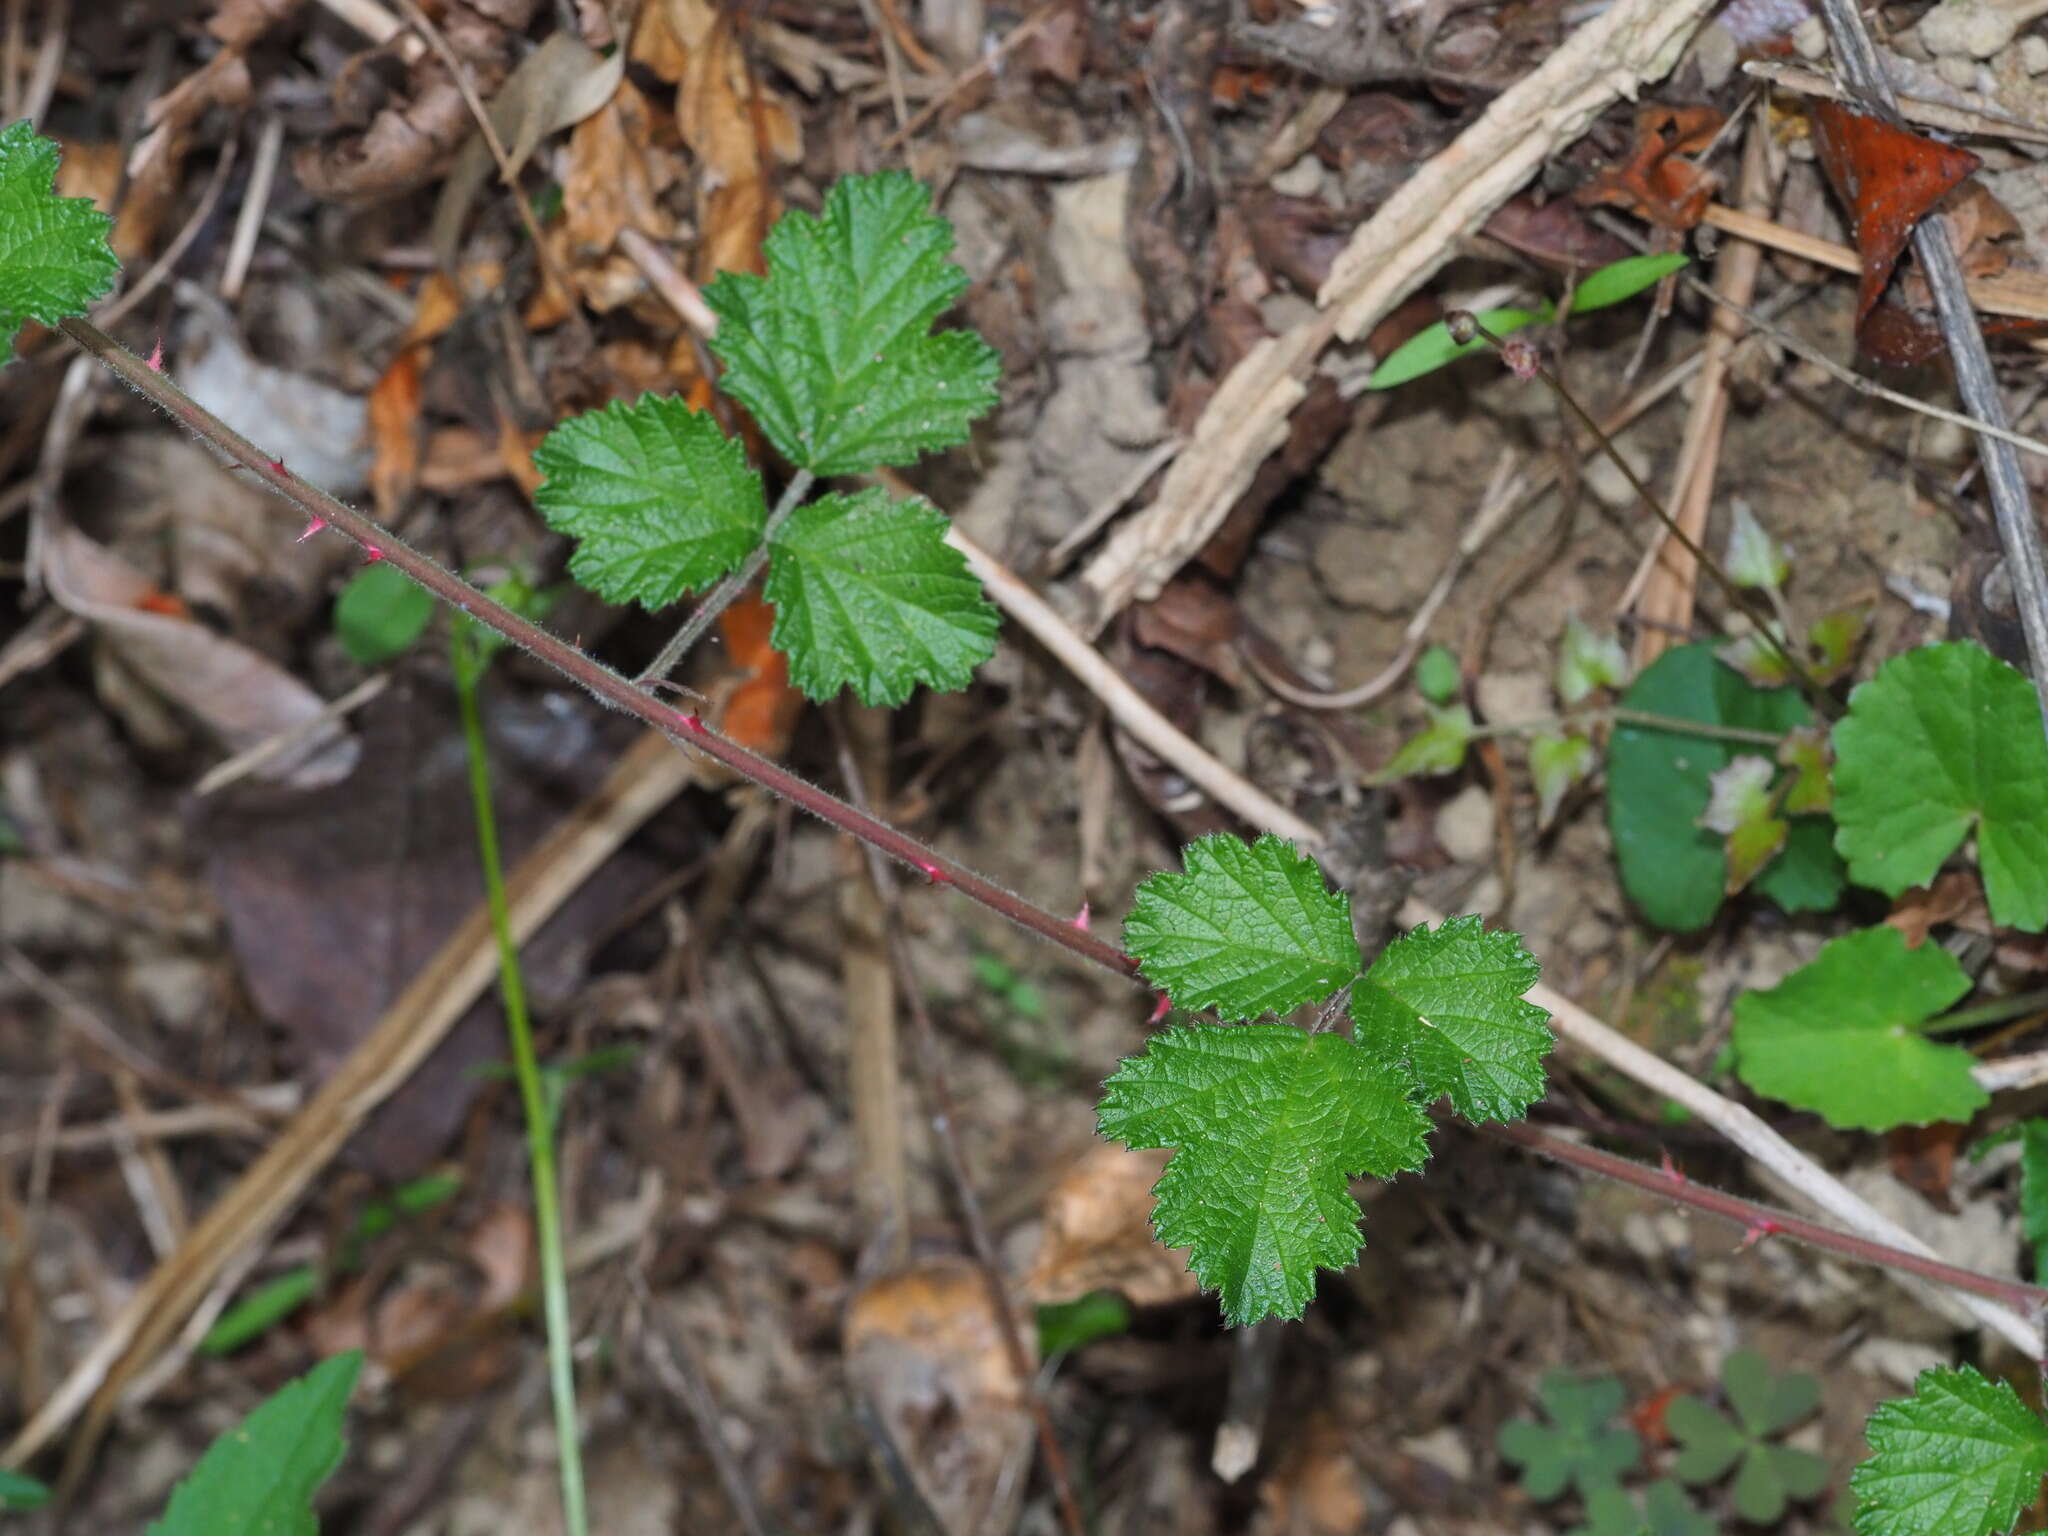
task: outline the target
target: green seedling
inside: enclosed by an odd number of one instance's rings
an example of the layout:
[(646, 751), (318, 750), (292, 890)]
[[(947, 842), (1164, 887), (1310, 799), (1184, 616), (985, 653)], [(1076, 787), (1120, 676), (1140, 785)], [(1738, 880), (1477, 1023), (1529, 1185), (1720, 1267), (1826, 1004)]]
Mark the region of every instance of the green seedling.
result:
[[(1677, 253), (1628, 257), (1590, 274), (1573, 293), (1571, 313), (1576, 316), (1621, 303), (1689, 264), (1689, 258)], [(1423, 329), (1380, 362), (1366, 384), (1370, 390), (1387, 389), (1433, 372), (1490, 345), (1483, 337), (1461, 342), (1454, 339), (1446, 322), (1438, 321)], [(1498, 339), (1533, 324), (1550, 324), (1556, 319), (1556, 308), (1547, 301), (1535, 309), (1507, 308), (1479, 312), (1474, 318)]]
[(1672, 1471), (1691, 1487), (1717, 1484), (1734, 1470), (1729, 1502), (1742, 1519), (1761, 1524), (1778, 1522), (1789, 1503), (1818, 1497), (1826, 1485), (1827, 1463), (1809, 1452), (1774, 1443), (1774, 1439), (1808, 1418), (1819, 1404), (1819, 1385), (1815, 1377), (1799, 1372), (1775, 1373), (1759, 1354), (1738, 1350), (1723, 1363), (1723, 1385), (1733, 1419), (1692, 1395), (1679, 1397), (1666, 1407), (1666, 1424), (1681, 1448)]
[(52, 1493), (48, 1486), (31, 1477), (0, 1467), (0, 1512), (24, 1512), (40, 1508), (49, 1502)]
[(1458, 697), (1462, 687), (1461, 671), (1455, 655), (1445, 646), (1437, 644), (1427, 648), (1417, 660), (1414, 675), (1417, 689), (1428, 702), (1437, 706), (1447, 706)]
[(1042, 1359), (1070, 1352), (1098, 1339), (1128, 1332), (1132, 1316), (1130, 1304), (1115, 1292), (1099, 1291), (1066, 1303), (1043, 1305), (1036, 1309), (1039, 1351)]
[(1547, 1422), (1517, 1418), (1502, 1425), (1497, 1444), (1503, 1459), (1521, 1469), (1521, 1486), (1538, 1503), (1553, 1501), (1574, 1488), (1589, 1501), (1601, 1490), (1616, 1487), (1622, 1475), (1636, 1465), (1642, 1445), (1634, 1431), (1610, 1423), (1625, 1401), (1621, 1380), (1612, 1376), (1580, 1377), (1561, 1370), (1545, 1375), (1538, 1392)]

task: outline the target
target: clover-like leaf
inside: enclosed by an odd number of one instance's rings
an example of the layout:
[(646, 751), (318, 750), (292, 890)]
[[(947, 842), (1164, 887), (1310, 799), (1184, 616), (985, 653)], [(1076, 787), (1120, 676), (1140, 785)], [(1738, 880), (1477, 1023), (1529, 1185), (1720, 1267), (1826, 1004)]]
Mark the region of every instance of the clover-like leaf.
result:
[(1827, 1473), (1826, 1463), (1809, 1452), (1773, 1443), (1773, 1439), (1809, 1416), (1819, 1403), (1819, 1385), (1813, 1377), (1801, 1372), (1774, 1373), (1763, 1356), (1739, 1350), (1724, 1363), (1723, 1384), (1735, 1416), (1733, 1420), (1694, 1396), (1681, 1396), (1667, 1405), (1665, 1423), (1681, 1449), (1672, 1471), (1685, 1483), (1696, 1486), (1717, 1482), (1737, 1467), (1730, 1500), (1743, 1519), (1764, 1525), (1778, 1521), (1790, 1501), (1811, 1499), (1824, 1489)]
[[(1607, 766), (1609, 820), (1624, 886), (1644, 915), (1657, 926), (1686, 933), (1709, 923), (1724, 898), (1728, 866), (1721, 839), (1697, 825), (1709, 797), (1709, 778), (1739, 752), (1758, 750), (1726, 739), (1625, 721), (1613, 731)], [(1628, 710), (1725, 729), (1729, 727), (1780, 734), (1811, 722), (1811, 712), (1795, 691), (1757, 689), (1715, 659), (1710, 646), (1674, 647), (1636, 679), (1620, 701)], [(1827, 908), (1840, 897), (1843, 871), (1830, 843), (1832, 827), (1823, 817), (1794, 817), (1784, 851), (1759, 874), (1753, 887), (1792, 912)]]
[(1459, 1113), (1472, 1121), (1518, 1119), (1544, 1090), (1543, 1059), (1554, 1043), (1546, 1012), (1522, 995), (1539, 980), (1540, 968), (1512, 931), (1486, 931), (1476, 915), (1451, 917), (1437, 928), (1420, 927), (1388, 944), (1352, 990), (1351, 1007), (1358, 1044), (1379, 1055), (1402, 1063), (1414, 1076), (1426, 1101), (1447, 1094)]
[(1850, 694), (1848, 713), (1834, 727), (1837, 848), (1848, 862), (1850, 878), (1893, 896), (1929, 881), (1973, 829), (1991, 915), (2000, 924), (2038, 931), (2048, 924), (2048, 748), (2033, 688), (2021, 673), (1970, 641), (1918, 647), (1893, 658)]
[(1740, 1076), (1755, 1092), (1819, 1113), (1838, 1129), (1886, 1130), (1900, 1125), (1967, 1120), (1989, 1100), (1970, 1073), (1975, 1060), (1966, 1050), (1924, 1038), (1920, 1027), (1969, 991), (1969, 980), (1954, 958), (1936, 943), (1909, 950), (1897, 929), (1880, 925), (1831, 940), (1812, 961), (1770, 989), (1743, 994), (1736, 1002), (1732, 1037)]
[(1771, 759), (1741, 753), (1709, 777), (1710, 797), (1699, 821), (1702, 827), (1725, 836), (1727, 860), (1726, 894), (1733, 895), (1746, 887), (1784, 846), (1790, 825), (1778, 815), (1770, 787), (1776, 771)]
[(2030, 1412), (2008, 1382), (1992, 1382), (1968, 1365), (1953, 1369), (1935, 1368), (1921, 1374), (1910, 1397), (1881, 1404), (1870, 1416), (1864, 1432), (1874, 1454), (1854, 1470), (1850, 1485), (1859, 1499), (1854, 1521), (1858, 1536), (1985, 1536), (2010, 1530), (2022, 1511), (2038, 1497), (2048, 1473), (2048, 1426)]
[(897, 503), (878, 487), (848, 495), (830, 494), (796, 509), (773, 538), (764, 595), (777, 611), (771, 643), (789, 658), (791, 677), (808, 696), (822, 701), (848, 685), (869, 705), (899, 705), (919, 684), (943, 691), (967, 687), (976, 668), (992, 654), (1001, 620), (959, 552), (945, 542), (946, 517), (920, 498)]
[(568, 418), (551, 430), (533, 456), (542, 478), (534, 502), (550, 526), (579, 540), (569, 568), (578, 582), (611, 603), (639, 602), (651, 611), (667, 607), (689, 590), (707, 586), (740, 564), (760, 540), (767, 516), (760, 476), (748, 465), (742, 444), (726, 436), (710, 412), (696, 411), (676, 397), (649, 394), (631, 404), (621, 401)]
[(1574, 1486), (1588, 1499), (1600, 1488), (1612, 1486), (1638, 1459), (1641, 1443), (1633, 1431), (1608, 1424), (1625, 1401), (1622, 1383), (1613, 1376), (1582, 1378), (1565, 1371), (1550, 1371), (1539, 1386), (1539, 1396), (1549, 1423), (1514, 1418), (1502, 1426), (1497, 1441), (1502, 1458), (1522, 1469), (1521, 1485), (1534, 1501), (1549, 1502)]
[(1629, 1494), (1612, 1484), (1595, 1488), (1585, 1499), (1587, 1524), (1570, 1532), (1566, 1536), (1718, 1536), (1715, 1522), (1698, 1511), (1679, 1484), (1660, 1478), (1646, 1487), (1640, 1508)]
[(1323, 999), (1354, 978), (1362, 963), (1346, 896), (1330, 891), (1315, 861), (1270, 833), (1249, 844), (1227, 834), (1214, 834), (1187, 845), (1183, 855), (1184, 873), (1157, 872), (1140, 885), (1124, 927), (1123, 941), (1145, 977), (1186, 1010), (1216, 1009), (1226, 1019), (1249, 1019)]
[(966, 288), (966, 274), (951, 260), (953, 229), (929, 211), (929, 193), (913, 177), (898, 171), (843, 178), (829, 190), (819, 217), (793, 211), (778, 222), (763, 244), (768, 276), (724, 272), (704, 288), (704, 297), (721, 321), (710, 347), (726, 368), (720, 386), (743, 403), (785, 458), (820, 475), (845, 474), (914, 461), (921, 453), (966, 441), (970, 423), (994, 405), (1000, 359), (980, 337), (968, 331), (931, 332), (930, 326)]
[(1469, 709), (1463, 703), (1448, 707), (1426, 706), (1430, 724), (1395, 750), (1393, 757), (1373, 776), (1376, 783), (1388, 783), (1415, 775), (1439, 775), (1453, 772), (1463, 764), (1467, 746), (1478, 729)]
[(1157, 1187), (1154, 1228), (1162, 1244), (1190, 1249), (1192, 1268), (1203, 1285), (1219, 1292), (1225, 1318), (1233, 1324), (1300, 1315), (1315, 1289), (1315, 1270), (1349, 1265), (1360, 1249), (1359, 1208), (1347, 1191), (1347, 1178), (1364, 1172), (1383, 1178), (1422, 1166), (1430, 1120), (1410, 1099), (1405, 1075), (1339, 1034), (1270, 1024), (1175, 1026), (1153, 1036), (1142, 1055), (1125, 1060), (1106, 1084), (1098, 1109), (1100, 1133), (1134, 1148), (1176, 1148)]
[(1613, 632), (1598, 632), (1588, 628), (1574, 611), (1567, 618), (1565, 630), (1560, 642), (1555, 681), (1560, 699), (1567, 705), (1575, 705), (1599, 688), (1620, 689), (1629, 679), (1629, 666), (1626, 654)]
[(15, 335), (26, 320), (49, 325), (86, 313), (90, 305), (108, 290), (120, 267), (107, 241), (112, 221), (86, 198), (58, 198), (53, 188), (60, 155), (55, 143), (38, 135), (26, 120), (0, 127), (0, 365), (12, 359)]
[(363, 1357), (356, 1351), (328, 1358), (304, 1376), (287, 1384), (253, 1410), (239, 1427), (219, 1435), (190, 1474), (176, 1487), (163, 1517), (148, 1528), (148, 1536), (316, 1536), (319, 1525), (311, 1507), (313, 1495), (341, 1461), (346, 1446), (341, 1433), (344, 1415)]

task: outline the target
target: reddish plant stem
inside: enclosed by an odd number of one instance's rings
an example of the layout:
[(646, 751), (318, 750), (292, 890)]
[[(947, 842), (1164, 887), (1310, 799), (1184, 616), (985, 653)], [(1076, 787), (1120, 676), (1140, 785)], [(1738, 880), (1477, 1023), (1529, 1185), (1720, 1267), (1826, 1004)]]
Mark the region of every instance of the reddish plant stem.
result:
[(1475, 1126), (1482, 1133), (1547, 1158), (1631, 1185), (1742, 1226), (1747, 1237), (1785, 1236), (1851, 1260), (1912, 1274), (1939, 1285), (1984, 1296), (2031, 1318), (2048, 1309), (2048, 1289), (1989, 1276), (1826, 1227), (1819, 1223), (1699, 1184), (1674, 1168), (1656, 1169), (1545, 1132), (1526, 1123)]
[[(750, 781), (790, 801), (936, 883), (946, 883), (1025, 929), (1123, 976), (1136, 975), (1136, 961), (1072, 921), (1056, 917), (772, 762), (712, 732), (694, 715), (684, 714), (572, 646), (514, 613), (321, 489), (296, 476), (195, 402), (169, 379), (86, 320), (74, 318), (60, 322), (65, 335), (145, 397), (320, 524), (346, 535), (374, 559), (384, 559), (435, 595), (579, 684), (605, 704), (637, 718), (673, 741), (696, 748)], [(1492, 1125), (1483, 1129), (1498, 1139), (1724, 1217), (1757, 1234), (1779, 1233), (1860, 1261), (1884, 1266), (1999, 1301), (2029, 1316), (2048, 1308), (2048, 1290), (1996, 1279), (1856, 1237), (1543, 1133), (1523, 1125)], [(1169, 1006), (1163, 994), (1154, 1024)]]
[(186, 395), (174, 382), (85, 320), (73, 318), (60, 324), (67, 336), (149, 400), (313, 519), (358, 543), (371, 559), (386, 561), (439, 598), (581, 685), (601, 702), (634, 717), (911, 868), (928, 881), (950, 885), (1014, 923), (1086, 959), (1130, 977), (1137, 963), (1111, 944), (1038, 907), (776, 764), (713, 732), (694, 715), (681, 712), (573, 646), (509, 610), (374, 522), (290, 471)]

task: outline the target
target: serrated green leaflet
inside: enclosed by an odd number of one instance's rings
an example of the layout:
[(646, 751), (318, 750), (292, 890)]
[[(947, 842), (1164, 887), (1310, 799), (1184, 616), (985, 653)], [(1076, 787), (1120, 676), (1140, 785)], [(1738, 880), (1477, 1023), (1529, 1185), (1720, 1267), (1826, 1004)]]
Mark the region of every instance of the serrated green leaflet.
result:
[(1733, 1040), (1741, 1078), (1758, 1093), (1820, 1114), (1838, 1129), (1888, 1130), (1896, 1126), (1968, 1120), (1989, 1098), (1970, 1074), (1975, 1059), (1965, 1050), (1926, 1039), (1918, 1028), (1964, 995), (1971, 985), (1955, 959), (1935, 943), (1909, 951), (1897, 929), (1881, 926), (1833, 939), (1814, 960), (1771, 989), (1746, 993), (1736, 1000)]
[(631, 404), (621, 401), (566, 419), (550, 432), (533, 457), (543, 478), (534, 500), (550, 526), (579, 540), (569, 566), (576, 581), (612, 603), (638, 602), (650, 610), (665, 609), (689, 589), (705, 587), (738, 565), (759, 541), (767, 517), (761, 483), (739, 443), (725, 436), (711, 413), (691, 410), (681, 399), (650, 394)]
[(221, 1435), (174, 1492), (163, 1517), (149, 1527), (148, 1536), (315, 1536), (319, 1526), (312, 1509), (312, 1496), (340, 1462), (346, 1448), (341, 1431), (346, 1406), (362, 1363), (362, 1353), (354, 1351), (327, 1359), (304, 1376), (286, 1385), (252, 1411), (240, 1426)]
[[(1608, 755), (1608, 815), (1624, 887), (1646, 917), (1657, 926), (1680, 932), (1696, 930), (1711, 920), (1724, 897), (1728, 862), (1720, 838), (1697, 825), (1709, 799), (1709, 779), (1735, 755), (1769, 748), (1623, 722), (1615, 728)], [(1690, 645), (1670, 650), (1636, 679), (1620, 701), (1629, 710), (1705, 724), (1781, 733), (1810, 722), (1811, 712), (1796, 692), (1759, 690), (1715, 659), (1710, 646)], [(1753, 887), (1790, 911), (1830, 907), (1841, 893), (1842, 869), (1829, 840), (1833, 828), (1823, 817), (1795, 817), (1783, 852), (1758, 875)]]
[(1316, 1268), (1349, 1265), (1360, 1249), (1359, 1208), (1347, 1192), (1346, 1179), (1361, 1172), (1383, 1177), (1422, 1166), (1429, 1120), (1408, 1098), (1404, 1076), (1336, 1033), (1307, 1033), (1284, 1024), (1173, 1027), (1152, 1037), (1143, 1055), (1126, 1060), (1106, 1084), (1098, 1109), (1100, 1133), (1135, 1148), (1176, 1148), (1156, 1189), (1155, 1230), (1162, 1243), (1191, 1251), (1191, 1266), (1203, 1285), (1219, 1292), (1227, 1321), (1241, 1326), (1271, 1316), (1297, 1318), (1314, 1292)]
[(712, 348), (726, 368), (721, 387), (743, 403), (785, 458), (820, 475), (844, 474), (913, 461), (922, 453), (966, 441), (969, 424), (995, 404), (1000, 359), (979, 337), (967, 331), (930, 332), (931, 325), (963, 292), (967, 277), (951, 259), (952, 229), (929, 211), (927, 190), (904, 172), (842, 178), (829, 192), (819, 218), (795, 211), (781, 220), (764, 242), (767, 277), (725, 272), (704, 289), (704, 298), (721, 318)]
[(2037, 1498), (2048, 1470), (2048, 1428), (2028, 1410), (2010, 1384), (1990, 1381), (1969, 1366), (1923, 1372), (1911, 1397), (1882, 1404), (1870, 1416), (1864, 1433), (1875, 1454), (1852, 1473), (1851, 1486), (1859, 1500), (1854, 1522), (1858, 1536), (1983, 1536), (2010, 1530), (2022, 1510)]
[(53, 183), (59, 160), (57, 145), (37, 135), (29, 122), (19, 121), (0, 128), (0, 365), (12, 360), (15, 335), (26, 320), (49, 325), (83, 313), (108, 290), (120, 268), (106, 240), (112, 221), (87, 199), (56, 197)]
[(848, 685), (869, 705), (898, 705), (920, 684), (943, 691), (964, 688), (993, 651), (1000, 619), (958, 552), (945, 542), (946, 518), (921, 499), (895, 503), (883, 490), (873, 488), (850, 495), (827, 495), (797, 509), (773, 538), (765, 595), (777, 612), (771, 642), (790, 659), (791, 677), (810, 698), (823, 700)]
[(1181, 1009), (1215, 1010), (1228, 1019), (1249, 1019), (1327, 997), (1358, 974), (1362, 961), (1351, 926), (1348, 898), (1330, 891), (1316, 862), (1270, 833), (1249, 844), (1222, 833), (1190, 843), (1183, 855), (1185, 874), (1155, 873), (1140, 885), (1124, 927), (1123, 941), (1147, 979), (1164, 990)]
[(1446, 1094), (1460, 1114), (1473, 1121), (1518, 1119), (1543, 1091), (1543, 1059), (1553, 1044), (1547, 1014), (1522, 996), (1539, 978), (1539, 967), (1511, 931), (1486, 932), (1477, 916), (1452, 917), (1436, 929), (1421, 927), (1391, 942), (1352, 990), (1351, 1009), (1358, 1044), (1382, 1059), (1399, 1061), (1414, 1075), (1426, 1100)]
[(1836, 847), (1848, 862), (1851, 879), (1893, 896), (1929, 881), (1974, 828), (1989, 909), (1996, 923), (2037, 931), (2048, 925), (2048, 749), (2034, 692), (2023, 675), (1970, 641), (1920, 647), (1893, 658), (1850, 694), (1848, 714), (1834, 726)]

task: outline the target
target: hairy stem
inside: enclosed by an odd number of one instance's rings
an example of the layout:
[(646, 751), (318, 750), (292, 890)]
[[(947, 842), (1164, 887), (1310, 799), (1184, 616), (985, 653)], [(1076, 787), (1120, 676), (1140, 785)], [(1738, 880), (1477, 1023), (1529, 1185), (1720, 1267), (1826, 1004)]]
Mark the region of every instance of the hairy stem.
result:
[(815, 480), (811, 470), (799, 469), (787, 486), (767, 520), (760, 540), (738, 570), (728, 574), (710, 593), (680, 631), (662, 649), (651, 664), (634, 681), (641, 686), (650, 686), (665, 680), (716, 619), (753, 582), (767, 562), (771, 542), (783, 524), (808, 493)]
[(1086, 959), (1128, 976), (1136, 974), (1136, 961), (1102, 938), (1042, 909), (769, 760), (711, 731), (696, 715), (683, 713), (567, 642), (519, 616), (322, 489), (298, 477), (185, 394), (173, 382), (89, 322), (73, 318), (60, 323), (67, 336), (165, 412), (314, 519), (317, 526), (334, 529), (460, 611), (586, 689), (602, 703), (638, 719), (681, 745), (693, 747), (743, 777), (911, 868), (930, 883), (950, 885), (1010, 921)]

